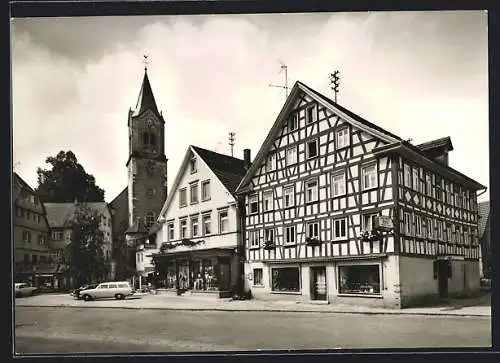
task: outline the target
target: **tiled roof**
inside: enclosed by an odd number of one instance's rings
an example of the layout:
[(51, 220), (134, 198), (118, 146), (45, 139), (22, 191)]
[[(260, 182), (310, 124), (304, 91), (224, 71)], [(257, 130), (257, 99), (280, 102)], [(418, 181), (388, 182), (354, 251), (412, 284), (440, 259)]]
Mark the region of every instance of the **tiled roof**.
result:
[(244, 161), (227, 155), (221, 154), (195, 146), (191, 146), (193, 148), (224, 185), (233, 196), (236, 189), (246, 172), (244, 165)]
[(34, 194), (36, 194), (35, 190), (26, 182), (16, 173), (14, 171), (14, 183), (21, 187), (26, 189), (30, 192)]
[[(65, 227), (74, 214), (77, 206), (73, 203), (44, 203), (47, 214), (48, 223), (51, 228), (61, 228)], [(105, 202), (89, 202), (84, 204), (90, 208), (97, 211), (102, 214), (106, 211), (107, 205)]]
[(482, 238), (483, 234), (484, 234), (488, 219), (489, 219), (490, 211), (490, 202), (488, 201), (484, 201), (486, 202), (482, 202), (478, 203), (478, 211), (479, 215), (478, 228), (478, 232), (479, 238)]
[(301, 85), (325, 101), (332, 104), (341, 111), (346, 114), (350, 117), (359, 122), (370, 128), (371, 128), (398, 140), (402, 140), (400, 137), (372, 123), (358, 115), (347, 109), (341, 106), (336, 102), (313, 89), (303, 83), (298, 81)]

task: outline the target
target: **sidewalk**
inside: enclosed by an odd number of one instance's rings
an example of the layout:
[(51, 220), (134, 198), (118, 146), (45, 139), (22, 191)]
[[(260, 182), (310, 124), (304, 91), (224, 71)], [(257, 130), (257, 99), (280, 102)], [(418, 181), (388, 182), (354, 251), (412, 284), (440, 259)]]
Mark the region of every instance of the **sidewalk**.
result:
[(300, 303), (293, 301), (274, 301), (252, 300), (234, 301), (230, 299), (212, 299), (182, 296), (175, 296), (144, 294), (140, 293), (124, 300), (100, 300), (87, 302), (80, 300), (75, 300), (68, 294), (59, 294), (41, 295), (16, 299), (15, 306), (22, 306), (67, 307), (84, 308), (91, 307), (133, 309), (145, 309), (203, 311), (239, 311), (306, 312), (329, 313), (376, 314), (454, 316), (491, 317), (491, 306), (447, 306), (401, 309), (392, 309), (333, 304), (325, 304), (319, 305), (307, 303)]

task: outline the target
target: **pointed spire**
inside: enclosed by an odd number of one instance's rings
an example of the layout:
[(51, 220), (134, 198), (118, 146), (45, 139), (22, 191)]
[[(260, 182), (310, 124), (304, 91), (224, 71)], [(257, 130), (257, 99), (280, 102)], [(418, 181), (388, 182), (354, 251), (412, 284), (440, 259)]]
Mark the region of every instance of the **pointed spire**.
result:
[(155, 100), (150, 83), (148, 78), (147, 71), (147, 67), (145, 67), (145, 71), (143, 80), (136, 107), (134, 112), (134, 116), (138, 115), (147, 109), (151, 109), (153, 111), (158, 114), (158, 111)]

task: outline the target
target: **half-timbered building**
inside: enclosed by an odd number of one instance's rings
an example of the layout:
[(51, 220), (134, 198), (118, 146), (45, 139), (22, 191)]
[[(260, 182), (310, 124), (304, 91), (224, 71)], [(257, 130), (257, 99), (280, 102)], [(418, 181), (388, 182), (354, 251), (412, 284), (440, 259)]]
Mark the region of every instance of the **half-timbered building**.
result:
[(326, 302), (355, 303), (398, 308), (417, 304), (451, 294), (471, 294), (479, 289), (479, 281), (476, 192), (486, 187), (448, 166), (448, 154), (453, 148), (449, 137), (416, 146), (353, 113), (302, 83), (297, 81), (251, 166), (237, 189), (237, 193), (245, 198), (245, 243), (246, 249), (245, 284), (254, 297), (266, 299), (292, 299)]
[(156, 236), (156, 250), (143, 256), (152, 261), (147, 263), (153, 265), (158, 276), (157, 287), (179, 294), (212, 293), (216, 298), (230, 295), (232, 291), (241, 285), (243, 267), (240, 260), (242, 240), (240, 211), (243, 206), (235, 195), (236, 188), (245, 174), (247, 168), (242, 160), (194, 146), (189, 146), (169, 194), (160, 213), (159, 221), (162, 225)]

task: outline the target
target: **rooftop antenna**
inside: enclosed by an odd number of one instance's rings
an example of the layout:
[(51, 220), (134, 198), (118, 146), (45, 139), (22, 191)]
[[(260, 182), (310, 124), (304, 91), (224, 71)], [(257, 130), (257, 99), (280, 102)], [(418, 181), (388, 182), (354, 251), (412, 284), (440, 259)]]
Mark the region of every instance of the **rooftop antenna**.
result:
[(280, 65), (281, 65), (280, 70), (280, 74), (283, 70), (285, 74), (285, 84), (284, 86), (280, 85), (269, 84), (269, 87), (275, 87), (285, 89), (285, 96), (287, 99), (288, 95), (288, 82), (287, 69), (288, 67), (283, 62), (279, 61)]
[(338, 90), (340, 82), (339, 72), (340, 71), (336, 70), (334, 72), (330, 74), (329, 79), (330, 77), (330, 88), (332, 89), (334, 93), (334, 98), (336, 104), (337, 102), (337, 98)]
[(147, 68), (150, 63), (149, 58), (148, 60), (149, 56), (150, 55), (144, 54), (143, 57), (143, 63), (145, 66), (144, 70), (147, 72)]
[(235, 142), (235, 133), (233, 132), (229, 132), (229, 144), (231, 147), (231, 155), (233, 158), (233, 149)]

